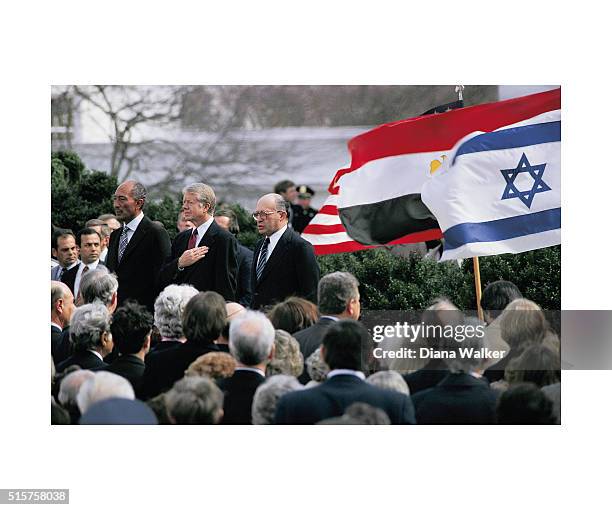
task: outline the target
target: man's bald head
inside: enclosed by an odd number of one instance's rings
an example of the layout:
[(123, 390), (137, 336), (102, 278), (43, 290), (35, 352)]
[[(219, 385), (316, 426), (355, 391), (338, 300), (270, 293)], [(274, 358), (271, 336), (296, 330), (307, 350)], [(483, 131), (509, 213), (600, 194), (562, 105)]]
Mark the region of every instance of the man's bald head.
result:
[(281, 195), (274, 193), (270, 193), (261, 197), (258, 201), (256, 207), (255, 215), (257, 215), (257, 224), (258, 232), (268, 237), (285, 226), (288, 222), (287, 203)]
[(74, 308), (74, 298), (72, 292), (68, 286), (62, 282), (58, 281), (51, 281), (51, 320), (63, 328), (69, 324)]

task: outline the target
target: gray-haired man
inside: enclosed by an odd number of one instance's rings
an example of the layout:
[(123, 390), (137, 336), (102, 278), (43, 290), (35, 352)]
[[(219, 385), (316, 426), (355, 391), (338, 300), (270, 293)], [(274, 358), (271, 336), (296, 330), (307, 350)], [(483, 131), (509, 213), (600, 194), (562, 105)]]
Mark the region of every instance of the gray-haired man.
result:
[(201, 291), (216, 291), (227, 301), (235, 301), (237, 284), (237, 244), (235, 238), (216, 224), (213, 216), (216, 204), (215, 193), (211, 187), (203, 183), (195, 183), (183, 188), (183, 218), (193, 223), (195, 228), (183, 231), (173, 241), (170, 255), (167, 259), (161, 271), (160, 282), (163, 287), (173, 284), (189, 284)]

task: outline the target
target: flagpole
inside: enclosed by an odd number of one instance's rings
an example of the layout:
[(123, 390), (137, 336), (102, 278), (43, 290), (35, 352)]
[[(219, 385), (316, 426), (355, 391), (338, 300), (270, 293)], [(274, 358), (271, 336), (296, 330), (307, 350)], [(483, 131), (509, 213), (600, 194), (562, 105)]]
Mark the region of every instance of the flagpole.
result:
[(484, 320), (483, 311), (481, 305), (481, 296), (482, 292), (481, 287), (481, 282), (479, 262), (479, 257), (473, 257), (473, 262), (475, 283), (476, 297), (478, 317), (482, 322)]

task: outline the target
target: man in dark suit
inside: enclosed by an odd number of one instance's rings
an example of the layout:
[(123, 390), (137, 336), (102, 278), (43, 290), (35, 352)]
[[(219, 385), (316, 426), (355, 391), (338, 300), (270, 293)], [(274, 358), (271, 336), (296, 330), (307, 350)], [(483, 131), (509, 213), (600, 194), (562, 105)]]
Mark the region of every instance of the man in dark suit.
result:
[(61, 362), (69, 357), (71, 353), (71, 345), (69, 339), (69, 325), (72, 314), (74, 310), (74, 297), (68, 286), (61, 282), (57, 281), (51, 281), (51, 352), (53, 360), (56, 366)]
[(265, 379), (265, 372), (267, 364), (274, 354), (274, 345), (275, 331), (270, 321), (262, 313), (250, 311), (241, 314), (230, 323), (230, 340), (229, 347), (231, 355), (237, 360), (237, 366), (233, 375), (226, 379), (221, 380), (218, 384), (224, 393), (224, 413), (221, 424), (252, 424), (252, 405), (255, 392), (257, 388)]
[(382, 410), (387, 414), (392, 424), (415, 424), (414, 410), (410, 397), (401, 393), (376, 387), (366, 382), (365, 377), (361, 370), (364, 347), (371, 345), (368, 331), (362, 324), (353, 320), (342, 320), (331, 326), (324, 337), (321, 349), (323, 358), (331, 370), (327, 376), (327, 380), (313, 388), (287, 394), (281, 398), (277, 406), (275, 420), (276, 424), (314, 424), (331, 417), (341, 416), (350, 405), (356, 402), (366, 403)]
[[(241, 244), (237, 240), (237, 264), (238, 268), (237, 281), (236, 302), (244, 306), (249, 306), (252, 300), (251, 277), (253, 255), (253, 251)], [(217, 225), (235, 236), (240, 232), (238, 221), (234, 212), (228, 208), (225, 208), (215, 211), (214, 216)]]
[(416, 410), (416, 416), (419, 424), (495, 424), (496, 416), (497, 392), (491, 389), (486, 379), (477, 377), (473, 374), (462, 372), (450, 373), (439, 383), (434, 387), (418, 392), (412, 396)]
[(268, 194), (259, 199), (253, 216), (257, 223), (258, 232), (264, 236), (257, 244), (254, 254), (251, 277), (253, 296), (250, 308), (259, 309), (279, 302), (292, 295), (302, 297), (316, 303), (316, 295), (320, 272), (312, 244), (303, 239), (292, 229), (288, 228), (287, 217), (287, 202), (278, 194)]
[(74, 285), (79, 263), (78, 255), (79, 251), (76, 241), (76, 237), (72, 231), (67, 229), (56, 229), (52, 236), (52, 255), (58, 260), (58, 265), (51, 269), (51, 280), (60, 281), (66, 284), (74, 295)]
[[(481, 325), (480, 333), (474, 328), (475, 333), (468, 335), (460, 342), (450, 338), (445, 342), (444, 350), (456, 356), (444, 359), (449, 371), (445, 377), (436, 385), (412, 395), (416, 411), (417, 420), (419, 424), (495, 424), (498, 393), (490, 388), (488, 380), (481, 376), (487, 359), (462, 354), (461, 349), (465, 352), (480, 353), (485, 346), (484, 331)], [(476, 319), (467, 317), (462, 320), (464, 325), (477, 325), (481, 322)]]
[(189, 365), (199, 357), (210, 352), (219, 352), (214, 342), (220, 335), (225, 325), (227, 318), (225, 301), (222, 296), (215, 292), (209, 291), (199, 293), (188, 302), (183, 313), (182, 327), (187, 342), (172, 342), (176, 345), (163, 349), (151, 351), (145, 360), (146, 364), (142, 394), (143, 398), (152, 398), (165, 391), (169, 390), (176, 381), (182, 378)]
[(141, 395), (145, 365), (145, 355), (150, 351), (151, 333), (153, 325), (153, 317), (146, 308), (133, 302), (129, 302), (117, 309), (113, 315), (111, 330), (113, 337), (113, 341), (120, 356), (103, 370), (112, 372), (125, 378), (130, 382), (137, 396)]
[[(318, 306), (320, 317), (316, 323), (305, 329), (294, 334), (295, 338), (298, 342), (305, 361), (320, 345), (329, 327), (339, 320), (346, 319), (358, 320), (360, 315), (360, 297), (357, 280), (352, 274), (345, 272), (336, 272), (328, 274), (321, 278), (318, 285)], [(307, 383), (310, 379), (306, 368), (299, 379), (302, 384)]]
[(213, 215), (217, 199), (212, 188), (204, 183), (194, 183), (183, 189), (183, 217), (193, 223), (196, 228), (179, 233), (172, 244), (171, 252), (161, 270), (160, 281), (162, 287), (172, 284), (189, 284), (201, 291), (216, 291), (228, 301), (235, 301), (237, 271), (237, 244), (235, 238), (228, 232), (222, 229), (215, 223)]
[(170, 239), (164, 228), (153, 222), (143, 214), (142, 209), (146, 199), (146, 188), (132, 179), (121, 184), (116, 190), (113, 200), (116, 216), (123, 224), (122, 228), (113, 231), (110, 238), (106, 265), (110, 271), (116, 274), (119, 282), (118, 297), (119, 307), (126, 299), (132, 299), (147, 307), (151, 312), (159, 289), (157, 284), (160, 268), (170, 252)]
[(74, 354), (60, 363), (57, 367), (57, 371), (61, 372), (71, 365), (77, 365), (83, 369), (95, 370), (104, 368), (108, 365), (103, 361), (104, 357), (113, 351), (113, 342), (110, 327), (110, 315), (106, 307), (101, 303), (96, 302), (78, 307), (71, 316), (71, 337), (74, 348)]

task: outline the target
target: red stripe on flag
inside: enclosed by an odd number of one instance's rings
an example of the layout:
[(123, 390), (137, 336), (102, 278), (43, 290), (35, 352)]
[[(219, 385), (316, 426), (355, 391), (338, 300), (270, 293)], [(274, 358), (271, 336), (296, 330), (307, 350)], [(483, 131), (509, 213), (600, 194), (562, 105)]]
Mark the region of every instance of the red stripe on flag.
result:
[[(318, 244), (314, 246), (315, 255), (325, 255), (339, 253), (351, 252), (382, 247), (384, 245), (364, 245), (355, 241), (348, 241), (344, 242), (331, 244)], [(442, 233), (438, 228), (429, 230), (408, 235), (388, 243), (387, 245), (409, 244), (439, 239), (442, 237)]]
[(512, 99), (452, 110), (441, 114), (423, 116), (382, 125), (351, 139), (348, 144), (351, 155), (351, 169), (340, 169), (332, 182), (336, 190), (338, 180), (342, 175), (355, 170), (370, 161), (396, 155), (438, 151), (451, 149), (460, 138), (474, 131), (491, 131), (549, 111), (561, 109), (561, 97), (560, 88), (549, 91)]
[(337, 207), (338, 206), (332, 205), (325, 205), (317, 212), (320, 214), (334, 215), (338, 216), (339, 214)]
[(304, 231), (305, 234), (313, 234), (317, 235), (324, 234), (331, 234), (342, 233), (347, 232), (342, 224), (330, 225), (312, 224), (311, 222)]

